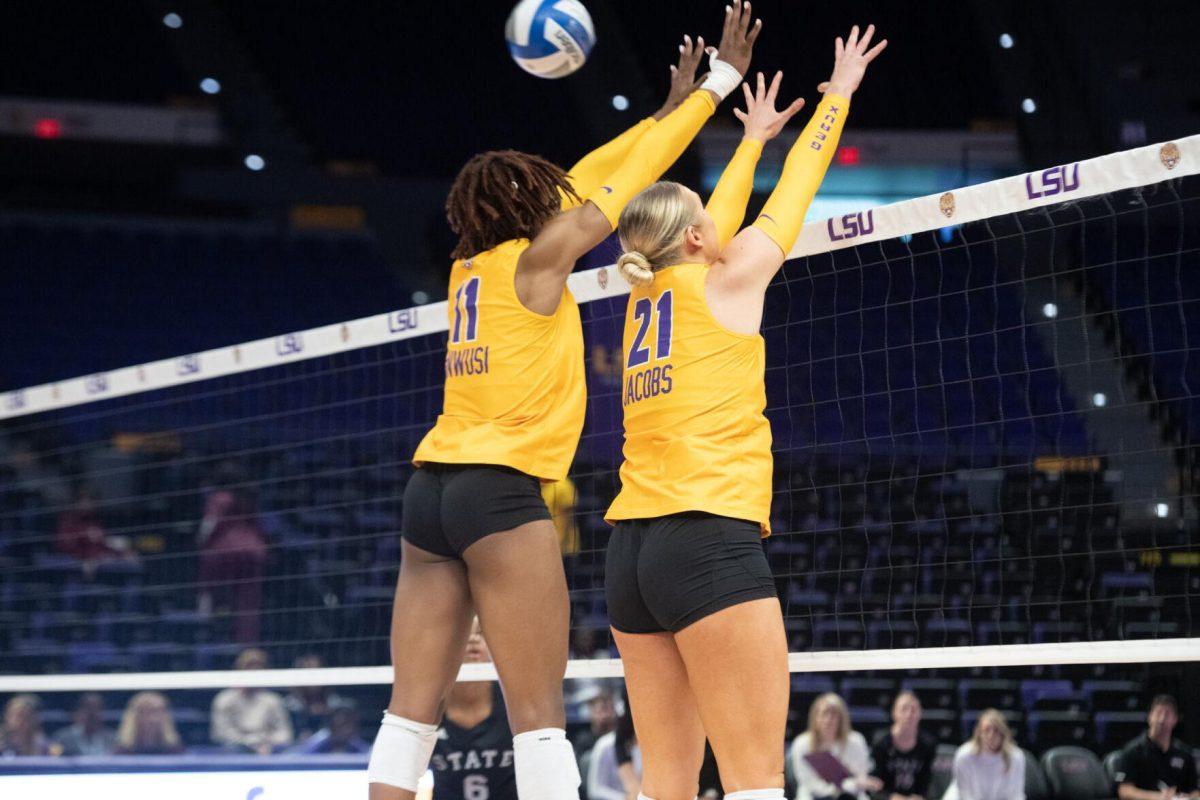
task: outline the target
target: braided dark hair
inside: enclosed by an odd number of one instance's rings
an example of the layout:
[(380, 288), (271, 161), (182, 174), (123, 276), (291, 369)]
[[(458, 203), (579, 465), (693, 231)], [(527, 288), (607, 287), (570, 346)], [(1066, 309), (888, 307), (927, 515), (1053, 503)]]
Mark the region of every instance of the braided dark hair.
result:
[(460, 238), (451, 255), (454, 259), (468, 258), (508, 240), (534, 237), (544, 224), (560, 212), (564, 196), (574, 201), (581, 202), (563, 169), (541, 157), (511, 150), (488, 152), (475, 156), (462, 167), (451, 188), (446, 203), (447, 218), (451, 228)]

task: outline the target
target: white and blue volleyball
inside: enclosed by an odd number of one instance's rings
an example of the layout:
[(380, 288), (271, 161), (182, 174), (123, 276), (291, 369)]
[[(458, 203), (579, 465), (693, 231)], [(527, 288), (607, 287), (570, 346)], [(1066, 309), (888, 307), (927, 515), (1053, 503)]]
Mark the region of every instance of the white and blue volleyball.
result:
[(527, 72), (542, 78), (560, 78), (570, 74), (582, 67), (595, 43), (595, 34), (592, 20), (587, 10), (579, 0), (522, 0), (513, 9), (506, 22), (506, 38), (511, 55), (518, 65)]

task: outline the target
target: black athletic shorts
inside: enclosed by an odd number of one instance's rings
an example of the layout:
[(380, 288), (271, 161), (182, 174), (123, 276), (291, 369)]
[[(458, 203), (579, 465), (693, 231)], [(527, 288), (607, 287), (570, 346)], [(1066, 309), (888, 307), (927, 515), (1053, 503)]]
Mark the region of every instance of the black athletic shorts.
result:
[(404, 492), (401, 527), (402, 538), (420, 549), (447, 557), (459, 558), (470, 545), (491, 534), (511, 529), (535, 520), (550, 520), (551, 516), (541, 494), (540, 482), (537, 478), (505, 466), (465, 464), (440, 464), (427, 462), (411, 476)]
[(617, 522), (609, 540), (606, 558), (606, 597), (611, 625), (624, 633), (676, 632), (709, 615), (744, 602), (776, 596), (774, 580), (762, 546), (760, 527), (757, 523), (699, 512), (688, 512), (653, 518)]

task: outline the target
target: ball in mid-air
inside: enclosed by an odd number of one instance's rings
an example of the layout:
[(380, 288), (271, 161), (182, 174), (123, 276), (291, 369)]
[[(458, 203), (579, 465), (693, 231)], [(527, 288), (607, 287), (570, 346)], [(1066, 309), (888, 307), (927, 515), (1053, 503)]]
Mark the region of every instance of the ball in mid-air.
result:
[(527, 72), (542, 78), (559, 78), (573, 73), (585, 63), (595, 42), (595, 33), (590, 15), (580, 0), (522, 0), (512, 10), (506, 24), (506, 38), (511, 55), (518, 65)]

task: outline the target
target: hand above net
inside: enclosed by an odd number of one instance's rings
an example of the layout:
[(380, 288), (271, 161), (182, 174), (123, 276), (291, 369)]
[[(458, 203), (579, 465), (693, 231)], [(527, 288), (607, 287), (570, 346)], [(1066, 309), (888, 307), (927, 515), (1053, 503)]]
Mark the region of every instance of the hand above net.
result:
[(662, 106), (653, 116), (655, 120), (661, 120), (677, 107), (694, 91), (699, 88), (706, 75), (696, 78), (696, 72), (705, 49), (704, 38), (698, 36), (694, 43), (690, 36), (684, 34), (683, 42), (679, 47), (679, 65), (670, 65), (671, 77), (669, 93)]
[(865, 74), (867, 66), (886, 48), (888, 42), (885, 38), (868, 50), (875, 28), (873, 24), (868, 26), (860, 40), (858, 26), (854, 25), (845, 43), (840, 35), (835, 42), (835, 64), (830, 79), (818, 85), (818, 91), (823, 93), (828, 92), (848, 98), (859, 86)]
[(726, 7), (722, 36), (715, 53), (710, 54), (731, 66), (744, 76), (750, 64), (754, 45), (762, 29), (762, 19), (757, 19), (751, 25), (752, 11), (751, 2), (735, 3)]
[(802, 109), (805, 103), (804, 98), (798, 98), (780, 112), (776, 110), (775, 105), (783, 74), (780, 70), (775, 75), (768, 89), (763, 73), (757, 73), (757, 92), (752, 92), (747, 82), (742, 84), (748, 110), (734, 109), (734, 115), (744, 124), (744, 139), (751, 139), (764, 143), (776, 137), (789, 120)]

